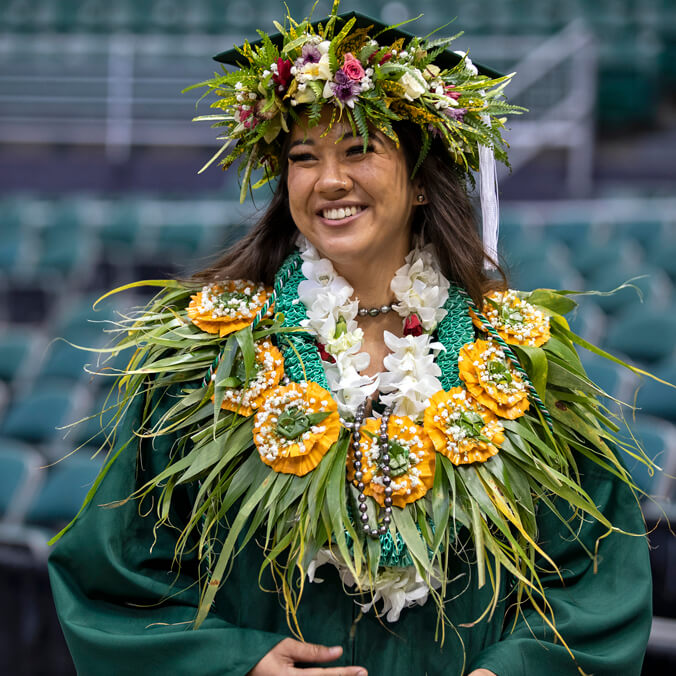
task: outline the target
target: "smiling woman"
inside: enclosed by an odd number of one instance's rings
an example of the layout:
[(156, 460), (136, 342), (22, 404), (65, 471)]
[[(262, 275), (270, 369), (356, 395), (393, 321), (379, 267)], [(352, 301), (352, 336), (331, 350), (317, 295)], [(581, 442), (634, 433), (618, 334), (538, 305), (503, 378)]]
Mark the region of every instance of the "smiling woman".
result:
[(178, 673), (235, 676), (338, 676), (378, 675), (521, 676), (546, 668), (551, 675), (637, 676), (650, 625), (650, 579), (643, 523), (608, 420), (580, 363), (564, 314), (576, 305), (565, 294), (543, 289), (527, 294), (508, 290), (493, 255), (489, 236), (482, 243), (469, 197), (473, 170), (491, 178), (494, 159), (504, 159), (502, 115), (518, 111), (501, 99), (505, 78), (448, 49), (451, 39), (427, 41), (353, 14), (339, 16), (335, 8), (323, 22), (288, 22), (278, 35), (216, 57), (238, 67), (202, 84), (216, 93), (214, 120), (223, 133), (222, 165), (242, 159), (244, 195), (255, 167), (279, 179), (270, 204), (250, 233), (191, 281), (150, 282), (163, 287), (148, 308), (120, 323), (118, 351), (129, 348), (130, 360), (117, 382), (118, 412), (109, 431), (109, 461), (76, 522), (64, 533), (50, 561), (55, 600), (79, 674), (99, 676)]

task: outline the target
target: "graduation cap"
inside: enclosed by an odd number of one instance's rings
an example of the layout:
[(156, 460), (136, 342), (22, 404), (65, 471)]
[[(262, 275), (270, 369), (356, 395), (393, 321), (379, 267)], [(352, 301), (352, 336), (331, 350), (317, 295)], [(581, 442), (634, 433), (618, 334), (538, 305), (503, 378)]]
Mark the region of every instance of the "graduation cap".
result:
[[(416, 36), (398, 28), (391, 28), (377, 20), (357, 12), (352, 11), (336, 15), (336, 34), (343, 25), (352, 18), (356, 19), (353, 29), (366, 28), (372, 27), (371, 32), (378, 35), (378, 42), (383, 45), (392, 43), (398, 39), (403, 38), (406, 42)], [(435, 59), (434, 63), (442, 69), (451, 69), (464, 57), (448, 48)], [(213, 56), (215, 61), (226, 64), (235, 66), (242, 57), (237, 49), (233, 48)], [(472, 60), (473, 64), (478, 70), (480, 74), (493, 78), (497, 78), (503, 75), (497, 71)], [(283, 45), (283, 36), (280, 32), (269, 36), (272, 43), (280, 49)], [(312, 26), (316, 31), (320, 23), (326, 23), (329, 17), (325, 17), (311, 23)], [(263, 41), (259, 40), (251, 43), (252, 49), (262, 45)]]

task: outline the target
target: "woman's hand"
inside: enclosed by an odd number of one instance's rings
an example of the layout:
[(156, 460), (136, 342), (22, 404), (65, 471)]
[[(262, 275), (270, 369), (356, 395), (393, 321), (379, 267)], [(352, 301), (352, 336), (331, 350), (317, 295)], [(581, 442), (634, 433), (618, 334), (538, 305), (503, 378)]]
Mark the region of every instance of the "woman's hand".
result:
[(340, 646), (329, 647), (315, 644), (304, 643), (287, 637), (278, 644), (260, 660), (256, 666), (250, 671), (248, 676), (367, 676), (366, 669), (356, 666), (350, 666), (326, 668), (315, 668), (295, 669), (295, 663), (299, 662), (303, 663), (310, 662), (316, 663), (333, 661), (339, 658), (343, 652)]
[(479, 669), (474, 670), (469, 674), (466, 676), (498, 676), (493, 672), (492, 671), (485, 669), (481, 668)]

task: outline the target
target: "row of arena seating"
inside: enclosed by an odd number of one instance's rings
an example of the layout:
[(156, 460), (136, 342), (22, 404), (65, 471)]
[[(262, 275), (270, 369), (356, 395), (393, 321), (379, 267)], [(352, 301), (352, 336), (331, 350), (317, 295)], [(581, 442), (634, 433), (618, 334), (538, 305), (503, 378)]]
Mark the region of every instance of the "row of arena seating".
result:
[[(9, 0), (5, 5), (0, 29), (8, 31), (112, 32), (125, 31), (144, 33), (162, 31), (213, 33), (223, 33), (236, 28), (243, 30), (259, 28), (278, 20), (283, 11), (283, 4), (277, 0), (267, 0), (255, 6), (241, 1), (231, 2), (224, 0), (192, 0), (187, 6), (179, 0), (118, 0), (114, 4), (101, 0), (61, 0), (57, 3), (46, 0)], [(537, 0), (477, 0), (456, 3), (451, 7), (439, 0), (425, 3), (421, 22), (435, 27), (448, 21), (449, 11), (456, 12), (463, 22), (462, 29), (477, 33), (546, 33), (558, 30), (575, 17), (584, 16), (591, 25), (605, 31), (632, 32), (649, 29), (664, 31), (674, 19), (674, 7), (670, 0), (597, 0), (593, 3), (580, 0), (562, 0), (556, 3), (542, 3)], [(372, 0), (360, 3), (359, 9), (348, 0), (342, 3), (341, 10), (357, 9), (378, 17), (386, 23), (395, 23), (411, 12), (405, 4), (386, 0)], [(287, 0), (293, 17), (307, 16), (314, 3), (303, 0)], [(324, 16), (332, 4), (325, 0), (315, 8), (315, 16)]]
[[(422, 16), (416, 24), (418, 32), (425, 33), (447, 23), (457, 14), (457, 19), (446, 29), (447, 33), (461, 31), (471, 36), (549, 35), (560, 30), (575, 18), (582, 18), (596, 37), (599, 49), (598, 112), (605, 128), (636, 124), (636, 100), (641, 101), (641, 126), (655, 122), (669, 83), (676, 83), (676, 9), (672, 0), (607, 0), (591, 2), (580, 0), (546, 3), (535, 0), (485, 0), (454, 3), (451, 15), (446, 3), (437, 0), (425, 4)], [(256, 6), (241, 0), (194, 0), (186, 5), (178, 0), (122, 0), (112, 3), (101, 0), (8, 0), (0, 10), (0, 35), (100, 34), (104, 37), (122, 33), (187, 36), (207, 34), (256, 38), (256, 28), (270, 29), (284, 10), (280, 0), (269, 0)], [(405, 3), (374, 0), (367, 3), (344, 3), (343, 10), (356, 9), (379, 18), (386, 23), (397, 23), (411, 17), (412, 10)], [(304, 16), (311, 11), (312, 2), (289, 2), (293, 16)], [(329, 2), (314, 11), (319, 17), (329, 10)], [(496, 63), (497, 67), (511, 68), (513, 64)], [(92, 55), (82, 53), (83, 58), (91, 59)]]

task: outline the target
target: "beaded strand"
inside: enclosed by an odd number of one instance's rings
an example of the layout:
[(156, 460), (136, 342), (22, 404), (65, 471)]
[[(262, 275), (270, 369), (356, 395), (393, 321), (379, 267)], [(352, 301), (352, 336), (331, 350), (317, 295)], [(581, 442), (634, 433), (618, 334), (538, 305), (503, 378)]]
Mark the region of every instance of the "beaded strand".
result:
[(354, 454), (353, 466), (357, 483), (360, 518), (364, 534), (374, 539), (386, 534), (391, 521), (392, 509), (392, 492), (390, 470), (389, 442), (387, 430), (392, 408), (387, 406), (382, 415), (379, 429), (380, 467), (383, 475), (383, 483), (385, 487), (384, 510), (384, 516), (381, 523), (375, 527), (370, 527), (368, 518), (365, 490), (365, 485), (363, 481), (362, 462), (363, 454), (361, 450), (361, 427), (364, 421), (365, 413), (365, 402), (358, 407), (352, 427), (352, 443)]

